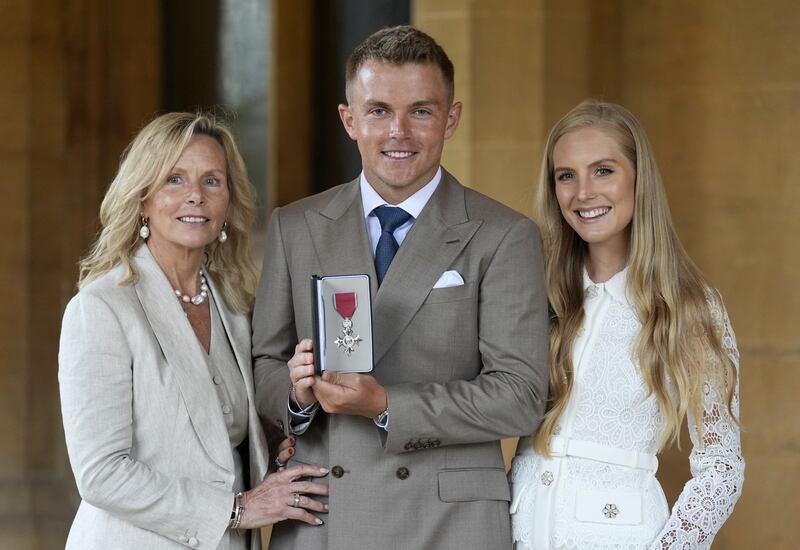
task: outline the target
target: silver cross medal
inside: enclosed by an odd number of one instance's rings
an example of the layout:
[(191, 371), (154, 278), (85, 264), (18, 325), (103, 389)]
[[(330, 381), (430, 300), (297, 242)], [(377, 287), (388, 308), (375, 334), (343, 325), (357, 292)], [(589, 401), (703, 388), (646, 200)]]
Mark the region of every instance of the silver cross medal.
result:
[(354, 335), (352, 328), (352, 320), (349, 318), (344, 318), (343, 323), (343, 333), (338, 337), (334, 341), (338, 348), (342, 348), (343, 352), (350, 356), (362, 339), (359, 335)]

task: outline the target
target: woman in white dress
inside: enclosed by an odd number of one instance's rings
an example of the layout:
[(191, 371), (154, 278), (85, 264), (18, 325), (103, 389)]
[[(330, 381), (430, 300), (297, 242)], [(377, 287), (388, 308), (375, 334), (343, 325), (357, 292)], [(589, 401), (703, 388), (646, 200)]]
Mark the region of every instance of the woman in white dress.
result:
[[(730, 514), (742, 490), (744, 463), (741, 452), (738, 418), (738, 355), (735, 339), (722, 299), (687, 255), (674, 230), (658, 168), (645, 132), (632, 114), (618, 105), (586, 100), (553, 126), (546, 145), (537, 203), (547, 254), (546, 276), (552, 313), (550, 361), (550, 409), (536, 435), (521, 439), (511, 472), (513, 536), (516, 550), (565, 549), (684, 549), (709, 548), (716, 533)], [(658, 452), (677, 441), (686, 416), (693, 447), (690, 458), (692, 476), (671, 511), (655, 476)]]

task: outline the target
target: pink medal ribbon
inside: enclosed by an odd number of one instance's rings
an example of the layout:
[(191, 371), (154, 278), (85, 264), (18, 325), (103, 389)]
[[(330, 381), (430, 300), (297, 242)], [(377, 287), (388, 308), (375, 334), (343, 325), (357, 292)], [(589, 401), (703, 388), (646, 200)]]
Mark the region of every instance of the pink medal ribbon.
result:
[(340, 293), (334, 294), (334, 306), (337, 312), (345, 319), (351, 319), (355, 312), (357, 302), (356, 300), (356, 292), (351, 292), (347, 293)]
[(346, 293), (337, 293), (333, 295), (334, 308), (343, 318), (342, 326), (344, 332), (338, 337), (334, 341), (337, 347), (349, 357), (362, 340), (361, 336), (353, 334), (353, 325), (352, 318), (357, 307), (357, 297), (355, 292), (350, 292)]

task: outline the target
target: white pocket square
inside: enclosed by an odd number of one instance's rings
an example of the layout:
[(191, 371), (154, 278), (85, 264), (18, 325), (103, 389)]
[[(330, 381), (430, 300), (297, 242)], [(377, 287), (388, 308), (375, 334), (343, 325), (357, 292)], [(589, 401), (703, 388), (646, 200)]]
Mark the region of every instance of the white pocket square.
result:
[(464, 280), (458, 272), (454, 270), (450, 270), (443, 273), (442, 275), (434, 285), (433, 289), (460, 286), (464, 284)]

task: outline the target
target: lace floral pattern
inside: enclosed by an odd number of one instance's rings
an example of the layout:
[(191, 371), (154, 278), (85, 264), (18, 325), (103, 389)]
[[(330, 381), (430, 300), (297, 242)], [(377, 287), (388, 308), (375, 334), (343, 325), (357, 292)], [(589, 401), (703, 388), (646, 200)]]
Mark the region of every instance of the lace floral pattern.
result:
[[(719, 394), (715, 384), (705, 383), (702, 441), (698, 440), (697, 429), (690, 430), (693, 446), (690, 458), (692, 476), (670, 513), (662, 491), (652, 471), (632, 468), (571, 456), (548, 459), (524, 448), (514, 460), (510, 477), (513, 496), (512, 531), (518, 548), (633, 549), (694, 549), (709, 548), (714, 536), (729, 516), (742, 490), (744, 463), (741, 453), (739, 428), (728, 413), (725, 396)], [(570, 405), (561, 422), (561, 433), (566, 437), (633, 452), (655, 455), (663, 422), (655, 396), (649, 395), (637, 367), (631, 360), (631, 350), (640, 325), (624, 294), (624, 271), (620, 280), (611, 280), (597, 292), (587, 292), (587, 329), (585, 349), (576, 367), (576, 378)], [(642, 520), (634, 526), (576, 520), (575, 507), (580, 503), (582, 491), (626, 491), (640, 496)], [(734, 334), (724, 308), (710, 300), (715, 325), (723, 336), (724, 349), (738, 367), (738, 355)], [(534, 527), (534, 514), (548, 514), (546, 543), (534, 538), (543, 536)], [(732, 409), (738, 417), (738, 382)], [(552, 476), (552, 484), (543, 482), (543, 476)], [(689, 415), (690, 426), (696, 426), (696, 419)], [(520, 444), (530, 446), (529, 439)]]
[[(716, 385), (706, 383), (704, 387), (703, 433), (701, 446), (695, 430), (690, 430), (693, 448), (689, 459), (692, 477), (686, 484), (673, 509), (672, 514), (653, 545), (653, 550), (694, 549), (710, 548), (714, 537), (724, 522), (730, 515), (741, 493), (744, 479), (744, 464), (740, 444), (740, 429), (728, 413), (725, 396), (721, 395)], [(723, 349), (735, 364), (737, 372), (737, 382), (733, 398), (732, 408), (734, 415), (739, 416), (739, 395), (738, 380), (739, 356), (734, 333), (726, 311), (715, 301), (710, 301), (714, 325), (722, 330)], [(696, 425), (695, 419), (690, 416), (690, 425)]]
[(631, 358), (630, 351), (640, 326), (631, 308), (616, 301), (611, 301), (603, 321), (603, 325), (578, 372), (575, 394), (576, 410), (570, 429), (571, 437), (613, 447), (651, 453), (655, 453), (662, 420), (655, 397), (648, 397), (646, 386)]

